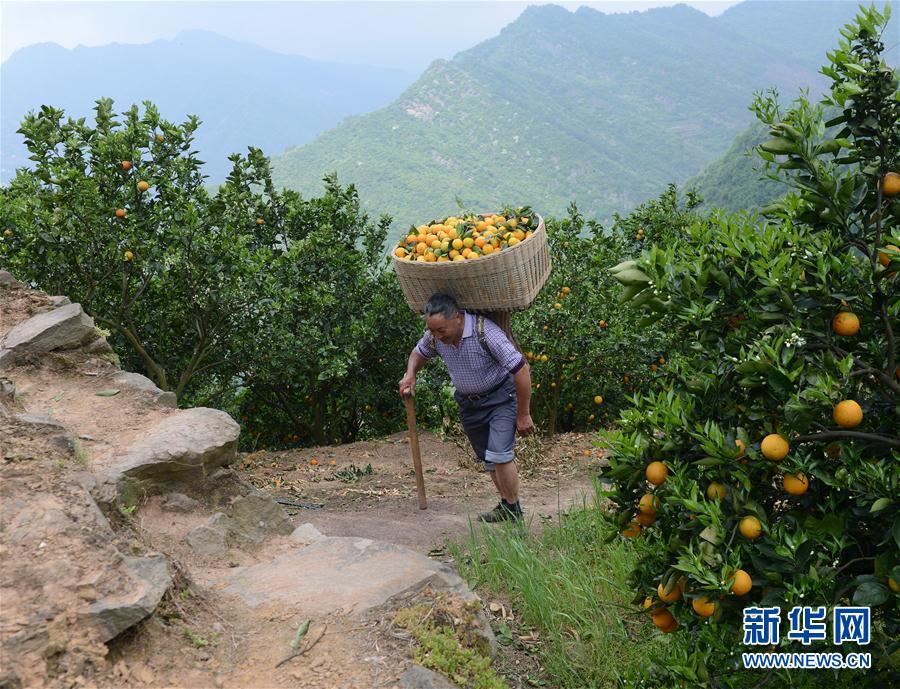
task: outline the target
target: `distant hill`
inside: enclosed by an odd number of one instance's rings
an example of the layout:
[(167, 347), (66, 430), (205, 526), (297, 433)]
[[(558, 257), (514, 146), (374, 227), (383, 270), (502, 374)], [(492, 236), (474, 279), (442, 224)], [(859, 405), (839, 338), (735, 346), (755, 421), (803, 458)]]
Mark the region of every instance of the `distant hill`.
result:
[(192, 113), (203, 120), (196, 142), (212, 181), (221, 181), (230, 168), (227, 156), (254, 144), (270, 155), (309, 141), (317, 134), (338, 124), (344, 117), (369, 111), (390, 103), (416, 76), (398, 70), (323, 62), (275, 52), (203, 31), (184, 31), (171, 40), (159, 40), (143, 45), (113, 44), (101, 47), (65, 49), (55, 44), (36, 44), (15, 52), (0, 67), (0, 153), (0, 181), (9, 182), (15, 168), (26, 164), (27, 152), (17, 131), (24, 114), (45, 104), (60, 107), (73, 116), (89, 116), (97, 98), (113, 97), (118, 112), (145, 100), (153, 101), (166, 119), (179, 120)]
[(855, 2), (746, 2), (714, 18), (684, 5), (609, 16), (583, 6), (573, 13), (554, 5), (532, 6), (494, 38), (445, 61), (437, 61), (393, 103), (375, 112), (351, 118), (307, 144), (274, 159), (277, 182), (309, 194), (319, 193), (323, 173), (337, 171), (342, 181), (355, 183), (368, 210), (390, 212), (400, 226), (456, 210), (456, 198), (472, 209), (492, 209), (503, 203), (528, 203), (547, 213), (561, 214), (573, 199), (586, 214), (605, 219), (662, 192), (667, 183), (687, 181), (724, 153), (749, 122), (747, 107), (754, 91), (774, 86), (791, 98), (803, 86), (820, 93), (827, 82), (817, 71), (839, 39), (839, 28), (856, 14)]
[(784, 184), (763, 177), (761, 170), (763, 166), (763, 160), (751, 149), (769, 138), (767, 127), (759, 123), (754, 123), (736, 137), (731, 146), (721, 157), (714, 161), (699, 174), (685, 183), (685, 187), (696, 189), (703, 198), (703, 208), (721, 208), (726, 210), (759, 209), (788, 192), (789, 188)]

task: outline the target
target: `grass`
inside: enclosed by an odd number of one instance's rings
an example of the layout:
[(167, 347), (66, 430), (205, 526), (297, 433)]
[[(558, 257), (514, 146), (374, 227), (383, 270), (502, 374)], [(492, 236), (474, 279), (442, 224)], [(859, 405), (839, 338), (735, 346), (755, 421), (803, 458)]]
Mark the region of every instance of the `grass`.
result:
[(651, 652), (663, 651), (666, 641), (657, 633), (646, 615), (632, 604), (633, 594), (626, 580), (637, 559), (641, 545), (619, 539), (604, 544), (604, 538), (614, 530), (599, 509), (585, 505), (564, 514), (560, 524), (547, 524), (539, 537), (516, 528), (471, 527), (467, 542), (451, 545), (449, 550), (456, 558), (461, 574), (480, 590), (506, 598), (522, 617), (522, 623), (539, 631), (541, 641), (536, 650), (549, 682), (561, 688), (584, 689), (613, 687), (620, 676), (646, 659)]

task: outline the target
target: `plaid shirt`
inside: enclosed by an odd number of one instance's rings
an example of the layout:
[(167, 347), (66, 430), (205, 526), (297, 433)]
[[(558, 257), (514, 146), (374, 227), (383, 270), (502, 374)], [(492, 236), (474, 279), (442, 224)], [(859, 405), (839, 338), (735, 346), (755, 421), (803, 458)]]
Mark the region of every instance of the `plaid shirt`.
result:
[(479, 341), (475, 326), (476, 316), (464, 311), (464, 328), (459, 348), (445, 344), (435, 337), (433, 348), (428, 328), (416, 346), (417, 352), (427, 359), (439, 354), (444, 359), (453, 385), (460, 394), (479, 394), (493, 389), (500, 385), (508, 374), (515, 374), (525, 363), (524, 357), (508, 339), (502, 329), (489, 319), (484, 319), (484, 331), (485, 339), (493, 357), (486, 352)]

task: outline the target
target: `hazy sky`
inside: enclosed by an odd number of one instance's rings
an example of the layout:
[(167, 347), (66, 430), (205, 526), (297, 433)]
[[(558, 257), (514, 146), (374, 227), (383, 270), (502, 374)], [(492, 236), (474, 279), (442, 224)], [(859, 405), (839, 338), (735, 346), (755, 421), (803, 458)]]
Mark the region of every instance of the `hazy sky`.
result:
[[(37, 42), (55, 42), (67, 48), (118, 43), (145, 43), (159, 38), (170, 39), (183, 29), (204, 29), (281, 52), (302, 55), (317, 59), (354, 63), (360, 62), (419, 71), (436, 58), (447, 58), (497, 34), (501, 28), (515, 19), (528, 4), (548, 4), (512, 1), (484, 2), (466, 1), (444, 2), (399, 1), (389, 2), (222, 2), (185, 2), (169, 1), (147, 2), (16, 2), (0, 0), (0, 59), (5, 60), (17, 49)], [(573, 11), (583, 4), (607, 13), (640, 10), (677, 3), (671, 2), (611, 2), (558, 3)], [(737, 1), (693, 0), (686, 3), (715, 16)]]

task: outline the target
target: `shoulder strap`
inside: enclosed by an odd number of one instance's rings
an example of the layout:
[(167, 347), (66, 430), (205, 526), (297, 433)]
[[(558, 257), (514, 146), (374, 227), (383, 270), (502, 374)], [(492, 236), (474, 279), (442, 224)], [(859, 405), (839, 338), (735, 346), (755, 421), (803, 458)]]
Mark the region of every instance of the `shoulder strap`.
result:
[(480, 343), (485, 352), (489, 354), (495, 361), (497, 360), (492, 351), (490, 350), (484, 330), (484, 323), (485, 319), (484, 315), (478, 314), (476, 317), (476, 332)]
[(436, 353), (437, 353), (436, 343), (435, 338), (433, 333), (429, 329), (428, 334), (428, 343), (431, 349)]

